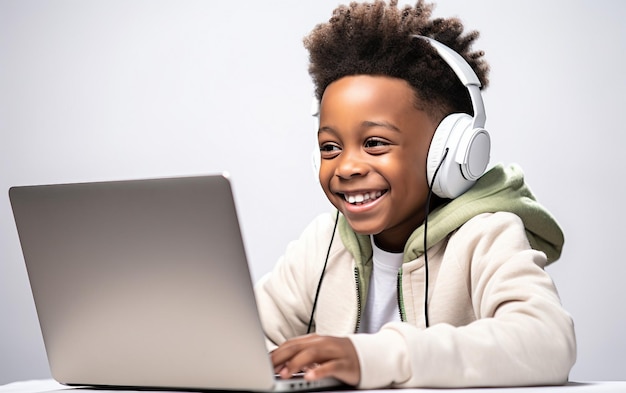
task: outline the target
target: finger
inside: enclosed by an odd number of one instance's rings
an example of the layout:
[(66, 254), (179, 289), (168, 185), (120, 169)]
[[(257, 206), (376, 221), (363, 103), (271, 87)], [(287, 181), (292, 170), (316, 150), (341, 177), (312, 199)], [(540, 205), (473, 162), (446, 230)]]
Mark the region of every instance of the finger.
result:
[(343, 360), (330, 360), (306, 371), (303, 377), (307, 380), (316, 380), (329, 377), (335, 378), (349, 385), (356, 386), (360, 380), (360, 372), (358, 364), (357, 365), (351, 364)]
[(320, 348), (313, 346), (302, 346), (284, 363), (281, 372), (290, 375), (317, 367), (319, 363), (329, 359)]
[(275, 368), (282, 368), (287, 361), (288, 361), (299, 352), (317, 340), (318, 336), (314, 334), (295, 338), (289, 340), (282, 344), (271, 353), (270, 357)]

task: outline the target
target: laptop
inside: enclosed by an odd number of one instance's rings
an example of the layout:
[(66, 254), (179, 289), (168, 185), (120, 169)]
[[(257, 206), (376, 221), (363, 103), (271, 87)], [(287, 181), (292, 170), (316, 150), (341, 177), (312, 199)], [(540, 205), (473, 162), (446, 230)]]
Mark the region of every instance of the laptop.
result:
[(197, 390), (288, 391), (327, 389), (340, 384), (334, 378), (310, 383), (299, 377), (283, 381), (275, 376), (267, 350), (254, 295), (252, 282), (230, 182), (226, 175), (182, 177), (13, 187), (8, 191), (42, 333), (52, 377), (61, 384), (81, 386)]

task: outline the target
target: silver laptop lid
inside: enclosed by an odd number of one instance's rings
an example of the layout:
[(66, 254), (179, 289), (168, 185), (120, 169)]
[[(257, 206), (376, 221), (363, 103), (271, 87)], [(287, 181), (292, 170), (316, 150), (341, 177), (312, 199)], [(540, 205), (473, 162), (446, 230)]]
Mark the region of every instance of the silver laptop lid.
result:
[(10, 190), (10, 198), (52, 374), (57, 381), (68, 384), (210, 389), (269, 390), (273, 384), (273, 374), (266, 350), (230, 184), (224, 176), (190, 177), (56, 185), (15, 187)]

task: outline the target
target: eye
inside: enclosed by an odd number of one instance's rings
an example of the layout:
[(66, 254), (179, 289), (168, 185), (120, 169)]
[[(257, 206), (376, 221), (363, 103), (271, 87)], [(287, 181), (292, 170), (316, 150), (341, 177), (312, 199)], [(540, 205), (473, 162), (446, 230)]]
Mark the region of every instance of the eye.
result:
[(340, 146), (335, 143), (329, 142), (325, 142), (320, 145), (320, 149), (321, 157), (327, 159), (333, 158), (339, 154), (341, 150)]
[(364, 148), (369, 152), (373, 154), (381, 154), (387, 151), (391, 143), (384, 139), (378, 138), (368, 138), (364, 144)]

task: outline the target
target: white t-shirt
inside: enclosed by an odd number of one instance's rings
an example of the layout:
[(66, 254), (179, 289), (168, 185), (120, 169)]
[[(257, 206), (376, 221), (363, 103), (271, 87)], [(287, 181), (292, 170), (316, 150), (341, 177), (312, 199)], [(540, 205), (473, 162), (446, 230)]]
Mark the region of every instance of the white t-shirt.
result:
[(359, 333), (373, 333), (378, 332), (383, 325), (389, 322), (401, 320), (397, 295), (397, 284), (399, 268), (402, 265), (403, 253), (393, 253), (382, 250), (375, 245), (373, 237), (370, 237), (373, 250), (373, 265), (365, 309), (361, 316), (361, 322), (359, 328)]

